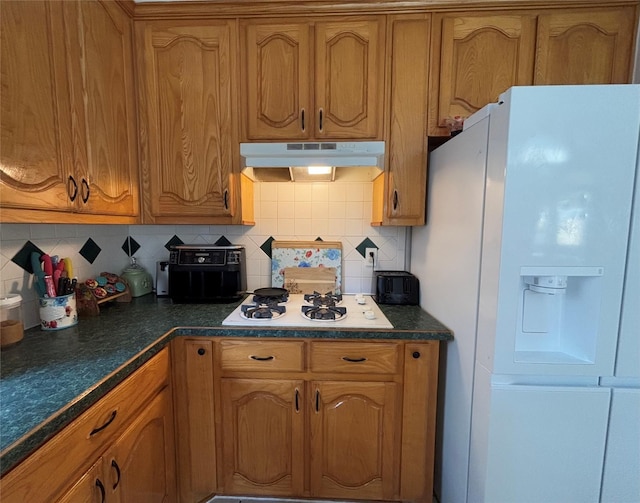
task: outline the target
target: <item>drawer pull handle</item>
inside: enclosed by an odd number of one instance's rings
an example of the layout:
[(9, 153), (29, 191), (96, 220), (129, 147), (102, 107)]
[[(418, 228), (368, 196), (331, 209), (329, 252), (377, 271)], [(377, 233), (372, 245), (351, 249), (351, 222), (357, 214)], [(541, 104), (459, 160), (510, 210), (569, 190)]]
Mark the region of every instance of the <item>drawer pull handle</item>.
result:
[(199, 348), (197, 351), (198, 355), (200, 355), (200, 356), (204, 355), (206, 351), (205, 350), (204, 348)]
[(261, 357), (253, 355), (250, 358), (257, 361), (269, 361), (274, 359), (274, 356)]
[(81, 182), (82, 186), (82, 194), (81, 198), (83, 203), (86, 204), (90, 196), (90, 188), (88, 183), (84, 177)]
[(95, 485), (99, 488), (101, 495), (101, 503), (103, 503), (105, 502), (106, 494), (104, 486), (100, 479), (96, 479)]
[(421, 355), (419, 351), (415, 351), (412, 353), (412, 357), (415, 359), (421, 358), (420, 357)]
[(99, 427), (94, 429), (90, 432), (89, 436), (93, 436), (107, 427), (112, 423), (115, 418), (117, 414), (117, 410), (114, 410), (111, 415), (110, 417), (105, 424)]
[(359, 358), (356, 358), (342, 357), (343, 360), (347, 362), (357, 363), (359, 362), (363, 362), (367, 361), (367, 358), (363, 357)]
[[(77, 183), (73, 177), (74, 176), (69, 176), (67, 184), (67, 189), (70, 200), (73, 202), (77, 196), (78, 191), (78, 187)], [(71, 192), (70, 187), (71, 189), (71, 184), (73, 187), (73, 192)]]
[(295, 392), (295, 408), (296, 412), (299, 412), (299, 391), (296, 387)]
[(120, 469), (116, 461), (112, 459), (111, 465), (115, 470), (116, 471), (117, 479), (113, 486), (114, 491), (120, 483), (121, 475)]

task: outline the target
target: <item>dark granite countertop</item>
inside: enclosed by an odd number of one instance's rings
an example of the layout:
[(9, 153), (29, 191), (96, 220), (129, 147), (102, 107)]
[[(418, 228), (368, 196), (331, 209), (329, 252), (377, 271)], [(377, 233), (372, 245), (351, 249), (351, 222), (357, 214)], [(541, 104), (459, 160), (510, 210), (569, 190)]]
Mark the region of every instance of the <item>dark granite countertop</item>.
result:
[(59, 331), (48, 332), (35, 328), (26, 331), (22, 342), (0, 350), (0, 474), (5, 473), (77, 417), (165, 346), (173, 337), (185, 335), (202, 336), (265, 337), (352, 339), (451, 340), (450, 330), (418, 306), (379, 306), (395, 328), (370, 331), (348, 329), (337, 331), (331, 328), (312, 330), (307, 329), (257, 328), (221, 326), (222, 320), (239, 304), (173, 304), (169, 299), (157, 299), (151, 294), (126, 303), (102, 304), (100, 316), (80, 320), (77, 326)]

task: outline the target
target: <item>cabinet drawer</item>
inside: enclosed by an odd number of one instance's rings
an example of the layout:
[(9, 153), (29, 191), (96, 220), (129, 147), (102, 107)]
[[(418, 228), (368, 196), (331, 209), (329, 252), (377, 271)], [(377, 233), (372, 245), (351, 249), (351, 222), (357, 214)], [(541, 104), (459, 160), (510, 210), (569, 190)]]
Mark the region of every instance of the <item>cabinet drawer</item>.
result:
[(396, 373), (399, 365), (399, 345), (394, 343), (348, 342), (333, 342), (311, 342), (311, 371), (316, 372), (367, 373)]
[(51, 501), (60, 496), (61, 492), (87, 470), (96, 459), (115, 439), (132, 420), (137, 412), (162, 388), (167, 385), (169, 374), (169, 359), (168, 350), (164, 349), (111, 391), (38, 450), (5, 476), (2, 480), (2, 503), (33, 501)]
[(222, 370), (247, 371), (304, 371), (304, 341), (220, 341), (220, 358)]

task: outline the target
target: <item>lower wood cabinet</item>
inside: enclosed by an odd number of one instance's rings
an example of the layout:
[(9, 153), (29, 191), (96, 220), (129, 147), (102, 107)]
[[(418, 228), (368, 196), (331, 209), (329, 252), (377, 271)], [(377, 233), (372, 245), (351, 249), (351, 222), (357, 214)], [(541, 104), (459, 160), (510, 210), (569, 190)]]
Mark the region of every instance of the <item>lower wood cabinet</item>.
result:
[(200, 501), (215, 494), (401, 501), (431, 501), (433, 477), (438, 354), (438, 342), (302, 340), (226, 338), (179, 338), (173, 341), (174, 375), (176, 395), (177, 446), (180, 502)]
[(4, 477), (0, 487), (3, 503), (29, 502), (171, 502), (176, 500), (175, 460), (172, 393), (169, 383), (169, 354), (167, 348), (145, 364), (87, 411)]
[(304, 381), (297, 379), (253, 379), (223, 378), (221, 384), (220, 403), (222, 411), (222, 470), (223, 476), (222, 485), (225, 494), (266, 494), (276, 496), (302, 495), (304, 491), (305, 413)]

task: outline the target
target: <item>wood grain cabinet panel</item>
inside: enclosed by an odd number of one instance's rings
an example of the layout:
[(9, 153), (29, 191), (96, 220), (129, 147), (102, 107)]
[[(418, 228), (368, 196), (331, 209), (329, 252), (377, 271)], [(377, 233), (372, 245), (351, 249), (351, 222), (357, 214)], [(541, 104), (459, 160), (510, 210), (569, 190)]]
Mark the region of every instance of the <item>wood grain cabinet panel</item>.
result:
[(290, 496), (304, 494), (304, 416), (302, 409), (304, 402), (304, 384), (302, 380), (244, 379), (223, 379), (221, 384), (223, 464), (223, 489), (225, 494), (266, 494), (276, 496)]
[(250, 140), (374, 139), (381, 138), (384, 95), (384, 16), (356, 18), (350, 21), (330, 21), (308, 20), (286, 23), (273, 20), (245, 20), (241, 25), (243, 108), (243, 139)]
[(426, 14), (389, 16), (387, 40), (390, 92), (389, 126), (387, 136), (387, 170), (373, 181), (372, 225), (423, 225), (425, 221), (425, 210), (427, 175), (427, 144), (426, 139), (429, 66), (429, 43), (431, 35), (431, 16)]
[(636, 18), (634, 8), (626, 8), (560, 11), (539, 15), (536, 48), (534, 85), (571, 84), (615, 84), (628, 83), (631, 73), (632, 65), (634, 22)]
[(136, 503), (140, 502), (157, 503), (176, 501), (175, 454), (174, 441), (173, 412), (170, 388), (165, 388), (144, 408), (125, 432), (116, 442), (105, 458), (107, 474), (107, 501), (114, 500), (124, 503)]
[(396, 492), (394, 484), (397, 479), (396, 447), (398, 440), (395, 425), (397, 390), (396, 383), (374, 382), (353, 382), (315, 381), (310, 383), (312, 401), (310, 451), (311, 492), (316, 497), (341, 498), (354, 498), (370, 500), (391, 500)]
[(132, 424), (107, 453), (102, 456), (56, 503), (103, 503), (108, 501), (137, 503), (141, 502), (156, 503), (176, 501), (175, 479), (174, 434), (170, 391), (166, 387), (145, 407)]
[(217, 475), (216, 432), (214, 398), (214, 342), (208, 339), (193, 339), (180, 337), (173, 340), (171, 348), (173, 377), (176, 431), (177, 474), (179, 501), (189, 502), (194, 501), (203, 501), (217, 490)]
[(136, 136), (136, 111), (133, 75), (133, 26), (128, 14), (112, 2), (76, 1), (63, 3), (64, 15), (67, 28), (65, 32), (69, 69), (74, 77), (70, 79), (70, 91), (72, 98), (72, 125), (76, 180), (78, 184), (78, 211), (85, 213), (137, 216), (139, 212), (137, 143)]
[(1, 38), (0, 45), (0, 66), (2, 90), (0, 125), (1, 134), (0, 165), (0, 201), (5, 221), (6, 208), (55, 210), (70, 211), (74, 205), (67, 191), (67, 182), (73, 171), (71, 139), (71, 121), (64, 41), (60, 35), (63, 31), (63, 13), (55, 4), (45, 1), (1, 1), (0, 6)]
[(430, 135), (449, 134), (447, 123), (457, 116), (465, 118), (489, 103), (496, 102), (500, 94), (515, 85), (528, 85), (532, 83), (536, 20), (533, 14), (510, 13), (479, 15), (471, 14), (448, 14), (435, 16), (433, 56), (431, 71), (431, 108)]
[[(38, 221), (135, 223), (139, 214), (136, 124), (133, 77), (132, 20), (116, 3), (100, 0), (59, 2), (2, 2), (2, 163), (0, 185), (4, 221)], [(34, 213), (33, 210), (55, 210), (56, 213)]]
[(235, 95), (232, 89), (232, 64), (235, 59), (231, 49), (231, 41), (235, 35), (233, 24), (222, 21), (204, 25), (172, 22), (139, 23), (136, 28), (139, 57), (140, 107), (140, 132), (144, 219), (145, 223), (230, 223), (233, 212), (231, 188), (232, 165), (237, 154), (233, 112)]

